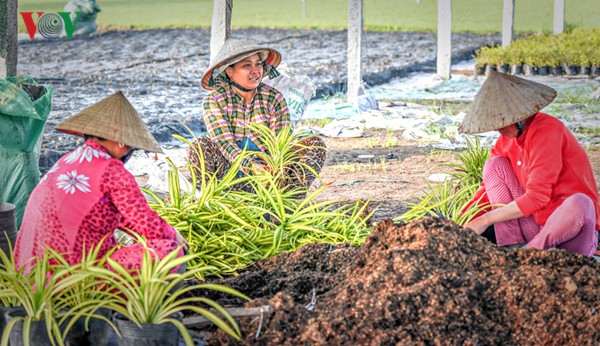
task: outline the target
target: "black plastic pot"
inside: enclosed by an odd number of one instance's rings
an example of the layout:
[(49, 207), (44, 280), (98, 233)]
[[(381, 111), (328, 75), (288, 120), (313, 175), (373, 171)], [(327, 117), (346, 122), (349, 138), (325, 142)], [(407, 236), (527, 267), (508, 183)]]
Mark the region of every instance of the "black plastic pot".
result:
[(591, 66), (581, 66), (580, 69), (580, 74), (583, 75), (590, 75), (591, 73)]
[(489, 65), (489, 64), (485, 66), (485, 70), (484, 74), (487, 75), (489, 75), (491, 71), (497, 71), (497, 69), (495, 65)]
[(15, 205), (10, 203), (4, 203), (0, 202), (0, 247), (8, 256), (10, 247), (14, 245), (17, 235), (16, 222), (15, 209)]
[(538, 74), (538, 68), (535, 66), (524, 64), (523, 67), (523, 74), (529, 76)]
[(539, 65), (538, 70), (539, 75), (548, 75), (549, 73), (549, 67), (547, 66), (540, 66)]
[[(2, 331), (3, 332), (6, 325), (6, 313), (15, 308), (9, 308), (5, 307), (2, 305), (0, 305), (0, 331)], [(0, 334), (1, 336), (1, 332)]]
[(563, 68), (565, 75), (569, 75), (571, 76), (579, 74), (579, 66), (571, 65), (564, 65)]
[[(163, 324), (142, 324), (141, 328), (133, 322), (130, 321), (120, 314), (116, 313), (113, 316), (113, 320), (117, 327), (121, 335), (119, 342), (119, 346), (179, 346), (180, 332), (175, 325), (169, 323)], [(174, 318), (181, 320), (183, 319), (183, 313), (178, 313)]]
[[(53, 345), (47, 332), (46, 323), (45, 319), (40, 321), (32, 321), (29, 337), (29, 344), (37, 346), (51, 346)], [(9, 339), (11, 346), (24, 346), (23, 321), (18, 321), (11, 330)], [(10, 309), (6, 314), (7, 323), (11, 321), (12, 318), (26, 316), (26, 312), (22, 309)]]
[(513, 75), (517, 75), (522, 74), (523, 70), (522, 69), (522, 65), (513, 65), (512, 64), (510, 73)]
[[(86, 328), (85, 317), (80, 317), (70, 330), (65, 341), (66, 346), (104, 346), (108, 344), (109, 339), (112, 329), (106, 321), (100, 319), (94, 318), (89, 319), (87, 331)], [(110, 320), (111, 316), (111, 310), (102, 307), (95, 312), (96, 315), (100, 315)]]
[(596, 65), (592, 65), (590, 69), (590, 75), (594, 77), (599, 76), (600, 76), (600, 66)]
[(500, 73), (508, 73), (510, 68), (508, 64), (503, 64), (505, 65), (497, 65), (496, 67), (496, 71)]
[(560, 76), (563, 75), (563, 70), (562, 66), (553, 66), (551, 67), (550, 68), (550, 72), (552, 75), (556, 75)]

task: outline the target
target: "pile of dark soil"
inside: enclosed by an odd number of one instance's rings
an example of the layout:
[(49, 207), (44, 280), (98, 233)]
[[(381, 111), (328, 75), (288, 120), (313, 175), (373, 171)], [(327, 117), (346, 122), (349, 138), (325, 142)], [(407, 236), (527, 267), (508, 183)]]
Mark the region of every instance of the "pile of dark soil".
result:
[[(531, 345), (598, 345), (600, 341), (600, 264), (591, 259), (561, 251), (511, 250), (498, 248), (481, 237), (450, 222), (439, 218), (428, 218), (406, 225), (394, 224), (389, 220), (379, 223), (365, 244), (359, 248), (315, 244), (258, 263), (255, 268), (220, 282), (242, 291), (253, 299), (245, 307), (271, 306), (275, 311), (261, 320), (247, 318), (239, 321), (244, 337), (240, 343), (218, 330), (206, 341), (210, 345), (284, 345), (347, 345), (438, 344), (449, 345), (472, 344)], [(223, 304), (240, 303), (217, 296), (212, 296)], [(307, 309), (312, 297), (314, 309)]]

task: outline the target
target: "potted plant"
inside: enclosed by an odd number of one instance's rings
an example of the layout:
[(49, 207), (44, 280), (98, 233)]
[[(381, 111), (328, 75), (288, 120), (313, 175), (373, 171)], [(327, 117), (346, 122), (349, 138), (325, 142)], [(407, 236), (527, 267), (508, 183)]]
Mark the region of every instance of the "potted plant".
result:
[[(0, 296), (0, 331), (4, 331), (6, 325), (6, 321), (5, 314), (10, 311), (11, 311), (20, 306), (18, 299), (14, 296)], [(8, 264), (12, 264), (12, 256), (10, 256), (12, 252), (12, 247), (9, 241), (8, 246), (8, 251), (9, 255), (5, 253), (3, 249), (0, 249), (0, 289), (4, 288), (4, 275), (5, 269), (4, 267)]]
[(549, 63), (550, 68), (549, 69), (550, 74), (559, 76), (563, 75), (563, 70), (562, 65), (563, 57), (562, 52), (560, 49), (556, 48), (552, 49)]
[(537, 44), (534, 40), (533, 42), (528, 42), (525, 48), (525, 54), (523, 58), (523, 74), (528, 76), (535, 75), (539, 74), (538, 67), (538, 49)]
[[(103, 286), (105, 306), (114, 312), (113, 319), (121, 338), (120, 345), (178, 345), (180, 334), (187, 345), (194, 345), (193, 340), (182, 321), (184, 311), (196, 313), (205, 317), (234, 338), (239, 339), (240, 332), (236, 322), (219, 304), (207, 298), (187, 295), (193, 290), (216, 290), (248, 299), (245, 295), (233, 289), (220, 285), (199, 283), (186, 285), (186, 281), (193, 278), (200, 272), (209, 269), (200, 267), (178, 272), (177, 268), (191, 260), (197, 255), (186, 255), (178, 257), (180, 249), (176, 249), (161, 259), (156, 258), (151, 249), (145, 248), (141, 265), (139, 269), (128, 270), (112, 259), (106, 259), (109, 269), (97, 266), (88, 268)], [(208, 308), (216, 310), (222, 317)]]
[(70, 308), (66, 302), (68, 294), (76, 284), (91, 274), (78, 271), (76, 268), (63, 264), (67, 262), (57, 253), (49, 250), (44, 253), (42, 257), (20, 268), (16, 267), (13, 259), (0, 251), (3, 262), (0, 269), (0, 299), (13, 301), (18, 307), (7, 312), (6, 326), (1, 341), (3, 346), (8, 345), (9, 339), (12, 345), (28, 345), (32, 344), (36, 346), (51, 345), (64, 345), (63, 335), (68, 332), (67, 320), (82, 313), (77, 307)]
[(517, 75), (522, 74), (522, 59), (523, 53), (518, 44), (508, 46), (507, 53), (507, 60), (510, 66), (510, 73), (513, 75)]
[(545, 47), (540, 47), (540, 49), (537, 54), (538, 54), (537, 60), (538, 67), (538, 71), (539, 75), (548, 75), (550, 72), (550, 67), (556, 63), (553, 60), (553, 52), (549, 50)]
[(600, 76), (600, 52), (597, 50), (592, 52), (590, 60), (591, 67), (590, 70), (590, 74), (593, 78), (594, 77)]
[(475, 73), (477, 75), (483, 75), (485, 72), (486, 66), (489, 64), (490, 60), (489, 53), (491, 48), (493, 47), (485, 46), (480, 48), (476, 51), (476, 52), (474, 57), (476, 62)]
[(590, 75), (591, 73), (591, 65), (592, 56), (591, 58), (592, 52), (586, 47), (582, 47), (582, 48), (577, 57), (577, 63), (580, 67), (580, 71), (579, 71), (581, 75)]
[(508, 54), (506, 49), (500, 46), (497, 46), (494, 50), (493, 63), (496, 67), (496, 71), (500, 72), (501, 73), (508, 73), (510, 68), (507, 58), (508, 60)]
[[(86, 345), (103, 346), (108, 344), (111, 329), (117, 331), (111, 320), (111, 311), (105, 307), (106, 303), (104, 298), (106, 286), (95, 277), (90, 269), (96, 267), (105, 268), (107, 260), (114, 250), (113, 248), (103, 256), (98, 256), (106, 236), (102, 241), (90, 248), (83, 246), (81, 261), (71, 266), (72, 270), (85, 273), (80, 280), (66, 290), (63, 301), (66, 308), (71, 311), (79, 311), (79, 314), (71, 314), (72, 316), (66, 323), (68, 333), (63, 333), (63, 338), (67, 345)], [(70, 265), (66, 261), (59, 264), (66, 267)], [(60, 261), (65, 259), (57, 256)]]

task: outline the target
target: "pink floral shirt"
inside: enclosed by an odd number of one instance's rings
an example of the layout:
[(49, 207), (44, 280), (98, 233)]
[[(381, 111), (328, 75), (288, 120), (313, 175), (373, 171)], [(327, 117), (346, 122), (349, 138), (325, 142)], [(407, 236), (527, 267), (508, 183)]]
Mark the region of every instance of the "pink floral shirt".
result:
[(103, 237), (108, 236), (103, 245), (100, 256), (117, 243), (112, 233), (116, 229), (132, 230), (150, 240), (158, 239), (175, 240), (175, 231), (155, 211), (151, 210), (134, 177), (124, 167), (122, 162), (111, 157), (102, 146), (91, 140), (87, 140), (84, 144), (72, 152), (63, 156), (46, 174), (30, 196), (15, 246), (15, 261), (20, 268), (32, 259), (42, 257), (44, 249), (48, 246), (65, 255), (70, 264), (80, 261), (84, 243), (87, 249), (97, 244)]

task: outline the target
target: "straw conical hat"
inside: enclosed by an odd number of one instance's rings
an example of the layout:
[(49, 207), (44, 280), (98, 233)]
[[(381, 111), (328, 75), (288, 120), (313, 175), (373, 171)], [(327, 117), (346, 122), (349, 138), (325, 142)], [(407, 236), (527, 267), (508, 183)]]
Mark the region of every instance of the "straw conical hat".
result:
[(162, 149), (160, 145), (140, 118), (137, 112), (120, 90), (116, 93), (90, 106), (74, 116), (65, 120), (56, 126), (56, 129), (63, 132), (80, 136), (91, 135), (114, 141), (123, 143), (133, 148), (162, 153)]
[(556, 91), (548, 86), (511, 75), (495, 72), (491, 72), (476, 96), (460, 127), (462, 133), (470, 134), (496, 130), (525, 119), (537, 113), (556, 98)]
[(281, 61), (281, 55), (276, 49), (258, 45), (246, 40), (229, 38), (225, 42), (216, 55), (210, 65), (207, 71), (203, 74), (201, 82), (202, 87), (208, 90), (212, 90), (218, 88), (220, 82), (214, 78), (219, 74), (223, 73), (224, 69), (218, 69), (221, 67), (226, 67), (239, 61), (253, 54), (258, 53), (262, 61), (271, 66), (277, 67)]

